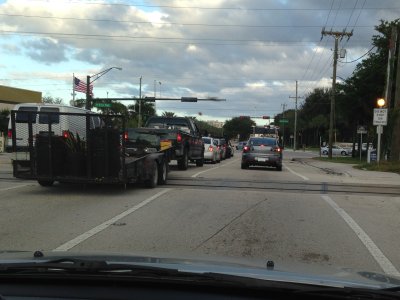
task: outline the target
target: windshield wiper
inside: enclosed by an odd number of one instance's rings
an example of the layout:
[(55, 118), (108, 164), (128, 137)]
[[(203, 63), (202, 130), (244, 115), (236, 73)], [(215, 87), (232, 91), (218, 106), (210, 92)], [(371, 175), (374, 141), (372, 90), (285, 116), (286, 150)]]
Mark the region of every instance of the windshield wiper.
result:
[(97, 273), (112, 272), (116, 271), (121, 272), (154, 272), (161, 275), (172, 275), (179, 272), (177, 269), (170, 269), (148, 266), (142, 266), (127, 264), (120, 264), (108, 263), (102, 260), (90, 260), (71, 258), (63, 258), (49, 261), (13, 263), (4, 263), (0, 264), (0, 274), (10, 273), (45, 272), (88, 273)]

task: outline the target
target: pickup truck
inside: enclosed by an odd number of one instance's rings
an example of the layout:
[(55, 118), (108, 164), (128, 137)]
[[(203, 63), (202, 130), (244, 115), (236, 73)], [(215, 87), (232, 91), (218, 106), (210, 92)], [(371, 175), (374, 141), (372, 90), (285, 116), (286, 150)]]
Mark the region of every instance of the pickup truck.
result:
[(200, 131), (192, 119), (183, 117), (155, 117), (157, 116), (148, 118), (145, 127), (150, 129), (155, 132), (162, 135), (162, 139), (170, 140), (172, 144), (170, 155), (170, 160), (177, 160), (179, 170), (187, 170), (189, 161), (195, 162), (198, 167), (203, 166), (204, 160), (204, 145)]

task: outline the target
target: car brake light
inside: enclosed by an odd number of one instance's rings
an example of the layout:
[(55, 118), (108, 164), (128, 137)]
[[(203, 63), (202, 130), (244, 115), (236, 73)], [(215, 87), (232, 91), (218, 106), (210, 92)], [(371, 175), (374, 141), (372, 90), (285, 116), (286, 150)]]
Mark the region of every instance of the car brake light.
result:
[(12, 131), (10, 128), (8, 131), (8, 138), (11, 139), (12, 137)]
[(177, 135), (177, 141), (178, 143), (182, 142), (182, 136), (179, 132)]
[(244, 146), (243, 148), (243, 152), (248, 152), (250, 149), (250, 147), (248, 146)]
[(124, 140), (127, 141), (128, 139), (128, 132), (124, 132)]
[(281, 152), (282, 151), (280, 147), (277, 147), (272, 150), (275, 152)]
[(209, 146), (208, 150), (209, 152), (213, 152), (213, 147), (211, 146)]

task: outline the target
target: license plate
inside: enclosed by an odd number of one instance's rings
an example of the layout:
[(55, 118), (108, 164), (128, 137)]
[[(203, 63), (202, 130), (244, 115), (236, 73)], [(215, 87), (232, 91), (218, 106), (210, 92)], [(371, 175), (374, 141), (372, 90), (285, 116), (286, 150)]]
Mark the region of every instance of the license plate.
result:
[(256, 160), (260, 162), (264, 162), (268, 161), (268, 158), (258, 158), (260, 157), (256, 158)]

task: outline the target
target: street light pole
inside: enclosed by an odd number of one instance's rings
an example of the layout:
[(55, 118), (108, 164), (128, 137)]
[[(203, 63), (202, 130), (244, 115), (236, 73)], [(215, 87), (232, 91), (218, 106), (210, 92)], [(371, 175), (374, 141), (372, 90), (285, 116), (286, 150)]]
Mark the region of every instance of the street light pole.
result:
[[(95, 81), (110, 71), (110, 70), (115, 69), (122, 70), (122, 68), (120, 67), (111, 67), (109, 68), (104, 70), (98, 73), (91, 76), (87, 75), (86, 82), (86, 101), (85, 108), (89, 110), (90, 110), (91, 106), (91, 100), (90, 85)], [(92, 81), (90, 79), (94, 77), (95, 77)]]
[(141, 127), (141, 106), (142, 98), (141, 100), (142, 96), (141, 94), (142, 84), (142, 75), (140, 78), (139, 96), (139, 106), (138, 121), (138, 127)]
[(90, 80), (91, 76), (87, 75), (86, 90), (86, 99), (85, 108), (88, 110), (90, 110), (91, 106), (91, 102), (90, 87)]

